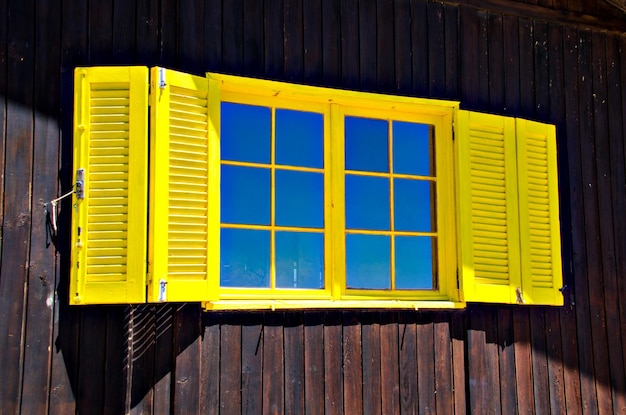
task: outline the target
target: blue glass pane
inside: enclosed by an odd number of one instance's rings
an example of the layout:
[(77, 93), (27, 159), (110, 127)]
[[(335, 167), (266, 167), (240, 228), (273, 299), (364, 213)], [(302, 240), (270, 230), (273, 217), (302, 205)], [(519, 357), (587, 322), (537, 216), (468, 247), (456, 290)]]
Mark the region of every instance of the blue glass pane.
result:
[(276, 170), (276, 225), (285, 226), (315, 227), (320, 228), (324, 226), (324, 219), (323, 215), (324, 209), (324, 176), (320, 173), (315, 173), (294, 171)]
[(346, 275), (348, 288), (381, 289), (387, 289), (391, 288), (390, 279), (390, 237), (382, 235), (372, 235), (348, 234), (346, 237)]
[(221, 105), (221, 138), (220, 143), (222, 160), (228, 160), (265, 163), (270, 163), (271, 117), (271, 108), (224, 102)]
[(269, 287), (270, 277), (270, 231), (235, 229), (226, 228), (221, 230), (220, 252), (221, 256), (221, 267), (220, 286), (225, 287), (260, 287), (265, 288)]
[(427, 176), (434, 175), (434, 171), (431, 160), (432, 149), (431, 148), (432, 144), (429, 125), (414, 123), (393, 121), (393, 169), (395, 173), (421, 175)]
[(299, 166), (317, 168), (323, 168), (323, 118), (322, 114), (290, 110), (276, 109), (276, 163), (286, 165)]
[(345, 117), (345, 168), (348, 170), (355, 170), (379, 172), (389, 172), (388, 147), (388, 122), (384, 120), (352, 117)]
[(324, 287), (324, 235), (320, 233), (284, 232), (276, 232), (276, 286), (279, 288), (297, 288), (320, 289)]
[(398, 231), (404, 231), (427, 232), (432, 230), (431, 209), (431, 182), (423, 180), (394, 179), (394, 229)]
[(225, 223), (270, 225), (270, 169), (222, 165), (221, 172), (221, 222)]
[(395, 240), (395, 267), (396, 289), (433, 289), (433, 238), (429, 237), (398, 236)]
[(346, 207), (346, 227), (350, 229), (389, 230), (390, 226), (389, 187), (389, 179), (385, 178), (350, 175), (346, 175), (345, 179)]

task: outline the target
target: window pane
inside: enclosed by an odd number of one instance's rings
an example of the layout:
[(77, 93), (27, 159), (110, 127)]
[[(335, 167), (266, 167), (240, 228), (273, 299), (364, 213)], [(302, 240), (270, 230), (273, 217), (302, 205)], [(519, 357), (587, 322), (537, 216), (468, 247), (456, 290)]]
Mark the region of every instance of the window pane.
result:
[(390, 279), (390, 237), (382, 235), (347, 234), (346, 237), (346, 276), (348, 288), (381, 289), (387, 289), (391, 288)]
[(346, 208), (346, 227), (350, 229), (389, 230), (390, 226), (389, 185), (389, 179), (385, 178), (351, 175), (347, 174), (345, 178)]
[(393, 167), (394, 173), (422, 175), (426, 176), (430, 175), (434, 175), (434, 171), (431, 160), (432, 148), (432, 144), (429, 125), (414, 123), (393, 121)]
[(221, 105), (221, 138), (220, 143), (222, 159), (240, 161), (264, 163), (270, 163), (271, 116), (271, 108), (224, 102)]
[(323, 174), (307, 172), (276, 170), (276, 225), (285, 226), (315, 227), (320, 228), (324, 226), (323, 210), (324, 190)]
[(286, 165), (299, 166), (317, 168), (323, 168), (323, 118), (322, 114), (290, 110), (276, 109), (276, 163)]
[(226, 223), (270, 225), (270, 169), (222, 165), (221, 172), (221, 222)]
[(396, 289), (430, 289), (434, 288), (433, 281), (433, 248), (434, 238), (429, 237), (409, 236), (397, 236), (395, 239), (395, 267)]
[(221, 269), (220, 286), (225, 287), (260, 287), (265, 288), (269, 287), (270, 275), (270, 231), (235, 229), (225, 229), (221, 229)]
[(398, 231), (403, 231), (426, 232), (431, 231), (432, 226), (431, 213), (432, 209), (431, 192), (431, 182), (423, 180), (394, 179), (394, 229)]
[(277, 232), (275, 237), (276, 239), (276, 286), (279, 288), (299, 288), (320, 289), (324, 287), (324, 235), (320, 233), (284, 232)]
[(356, 170), (378, 172), (389, 172), (388, 147), (388, 122), (384, 120), (352, 117), (345, 117), (345, 168), (348, 170)]

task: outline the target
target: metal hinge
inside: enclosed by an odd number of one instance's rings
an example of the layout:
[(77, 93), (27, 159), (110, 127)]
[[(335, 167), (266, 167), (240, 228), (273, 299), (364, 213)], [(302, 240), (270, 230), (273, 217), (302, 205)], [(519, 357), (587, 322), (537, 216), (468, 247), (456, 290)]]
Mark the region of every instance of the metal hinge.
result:
[(167, 84), (166, 81), (166, 69), (164, 68), (159, 68), (158, 72), (159, 82), (159, 88), (161, 89), (165, 89)]
[(75, 189), (74, 189), (76, 196), (77, 199), (84, 199), (84, 170), (83, 168), (79, 168), (76, 172), (76, 178)]
[(167, 281), (163, 280), (160, 280), (159, 285), (160, 283), (159, 292), (158, 302), (163, 302), (167, 301), (167, 297), (166, 290)]

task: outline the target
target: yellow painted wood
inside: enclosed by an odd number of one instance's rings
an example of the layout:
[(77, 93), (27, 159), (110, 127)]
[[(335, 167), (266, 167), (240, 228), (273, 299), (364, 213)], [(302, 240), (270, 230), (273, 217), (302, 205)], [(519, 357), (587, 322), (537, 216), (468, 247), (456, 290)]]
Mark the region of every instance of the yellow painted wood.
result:
[(148, 70), (144, 67), (94, 67), (75, 69), (74, 132), (74, 184), (77, 169), (84, 169), (84, 200), (73, 195), (71, 271), (70, 280), (70, 304), (96, 304), (137, 303), (145, 301), (147, 232), (147, 174)]
[(516, 119), (519, 189), (521, 257), (522, 284), (522, 300), (527, 304), (563, 305), (563, 297), (559, 290), (562, 286), (562, 273), (559, 217), (556, 142), (555, 126), (521, 119)]
[[(210, 252), (214, 247), (209, 245), (216, 240), (214, 225), (209, 231), (209, 206), (214, 207), (215, 200), (209, 201), (211, 192), (219, 193), (219, 183), (216, 179), (215, 167), (211, 165), (211, 157), (215, 157), (216, 145), (210, 143), (210, 133), (214, 141), (219, 124), (210, 127), (209, 112), (208, 82), (206, 78), (165, 69), (164, 85), (162, 85), (163, 69), (151, 68), (151, 121), (150, 144), (151, 152), (150, 175), (151, 179), (149, 232), (151, 244), (149, 252), (150, 274), (148, 290), (148, 302), (177, 301), (207, 301), (211, 299), (211, 279), (216, 275), (210, 275), (209, 266), (215, 267), (215, 260)], [(212, 123), (217, 118), (213, 113)]]
[(515, 132), (515, 122), (513, 118), (459, 110), (457, 136), (459, 212), (458, 216), (459, 228), (460, 266), (459, 270), (463, 301), (502, 303), (516, 303), (516, 290), (521, 287), (519, 237)]

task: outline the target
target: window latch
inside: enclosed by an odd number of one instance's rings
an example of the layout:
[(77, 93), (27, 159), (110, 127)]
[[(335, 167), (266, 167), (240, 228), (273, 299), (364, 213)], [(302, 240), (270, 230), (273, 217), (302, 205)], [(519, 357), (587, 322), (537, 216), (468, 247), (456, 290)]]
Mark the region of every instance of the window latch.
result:
[(159, 294), (158, 301), (160, 302), (164, 302), (167, 300), (166, 289), (167, 281), (163, 280), (160, 280), (159, 284), (160, 284)]
[(84, 199), (84, 169), (81, 168), (76, 170), (76, 175), (75, 192), (77, 200), (78, 199)]
[(521, 288), (517, 287), (516, 290), (517, 303), (519, 304), (523, 304), (525, 302), (523, 298)]

